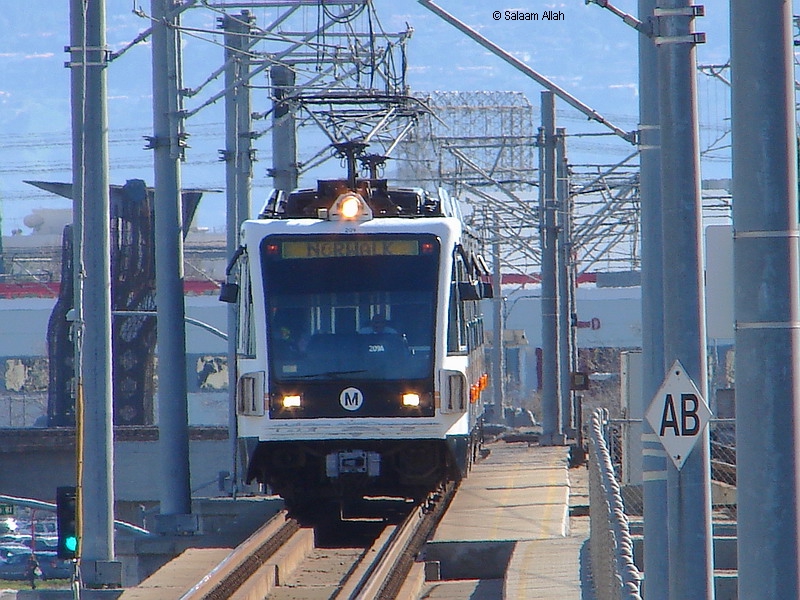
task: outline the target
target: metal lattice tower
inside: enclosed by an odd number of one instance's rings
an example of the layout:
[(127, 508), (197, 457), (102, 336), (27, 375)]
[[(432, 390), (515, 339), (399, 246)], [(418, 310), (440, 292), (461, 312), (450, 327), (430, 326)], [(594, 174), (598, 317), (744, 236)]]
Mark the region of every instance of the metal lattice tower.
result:
[(598, 270), (608, 271), (639, 270), (641, 257), (639, 244), (640, 224), (639, 197), (639, 174), (637, 165), (625, 162), (608, 168), (598, 166), (572, 167), (571, 178), (571, 192), (575, 202), (574, 223), (574, 245), (580, 273)]
[[(537, 126), (537, 111), (522, 92), (434, 92), (421, 97), (433, 112), (433, 116), (421, 119), (416, 129), (401, 145), (399, 179), (407, 184), (430, 183), (448, 188), (466, 203), (468, 218), (487, 243), (500, 242), (504, 273), (519, 275), (515, 281), (528, 282), (540, 270)], [(601, 268), (605, 270), (636, 270), (639, 265), (638, 167), (629, 163), (635, 153), (617, 165), (570, 165), (570, 190), (575, 202), (573, 248), (579, 272)]]
[[(454, 192), (461, 193), (464, 185), (471, 187), (493, 186), (493, 181), (509, 190), (531, 192), (537, 184), (536, 177), (535, 123), (533, 117), (533, 108), (522, 92), (491, 92), (487, 91), (445, 92), (440, 91), (418, 96), (435, 111), (435, 118), (422, 120), (405, 147), (400, 179), (424, 180), (451, 186)], [(486, 171), (483, 176), (477, 170), (467, 168), (470, 160)]]
[(474, 91), (470, 92), (434, 92), (421, 96), (434, 114), (423, 118), (409, 138), (401, 144), (398, 180), (410, 185), (431, 184), (448, 188), (465, 203), (465, 212), (473, 227), (480, 232), (486, 244), (500, 243), (504, 271), (525, 274), (538, 271), (539, 258), (538, 227), (537, 154), (533, 108), (523, 93)]

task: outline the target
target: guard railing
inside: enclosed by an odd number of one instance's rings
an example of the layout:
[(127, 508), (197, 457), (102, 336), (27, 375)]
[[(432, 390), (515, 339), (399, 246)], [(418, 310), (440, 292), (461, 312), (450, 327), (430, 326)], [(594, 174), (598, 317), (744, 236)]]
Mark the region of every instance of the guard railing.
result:
[(608, 420), (607, 410), (598, 409), (592, 415), (589, 427), (589, 437), (590, 549), (592, 578), (598, 600), (641, 600), (641, 587), (642, 575), (634, 563), (633, 552), (634, 548), (619, 484), (616, 479), (609, 449), (604, 436), (604, 427)]

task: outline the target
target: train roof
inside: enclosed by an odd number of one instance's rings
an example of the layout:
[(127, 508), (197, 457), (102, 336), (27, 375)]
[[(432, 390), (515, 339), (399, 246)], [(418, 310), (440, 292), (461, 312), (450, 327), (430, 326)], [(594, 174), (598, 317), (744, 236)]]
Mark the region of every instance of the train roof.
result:
[(258, 219), (282, 219), (325, 218), (334, 205), (343, 195), (355, 193), (369, 206), (372, 218), (401, 217), (454, 217), (462, 219), (458, 203), (441, 188), (434, 194), (419, 187), (389, 187), (387, 179), (357, 179), (354, 186), (349, 185), (347, 180), (319, 180), (316, 188), (298, 189), (288, 194), (278, 190), (274, 190), (259, 215)]

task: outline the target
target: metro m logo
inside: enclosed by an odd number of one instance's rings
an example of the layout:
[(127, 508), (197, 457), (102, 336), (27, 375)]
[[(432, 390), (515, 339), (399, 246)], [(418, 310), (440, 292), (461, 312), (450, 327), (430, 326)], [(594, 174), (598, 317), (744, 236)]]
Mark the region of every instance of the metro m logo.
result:
[(359, 389), (352, 387), (348, 387), (340, 393), (339, 401), (341, 406), (348, 411), (357, 411), (363, 404), (363, 394)]

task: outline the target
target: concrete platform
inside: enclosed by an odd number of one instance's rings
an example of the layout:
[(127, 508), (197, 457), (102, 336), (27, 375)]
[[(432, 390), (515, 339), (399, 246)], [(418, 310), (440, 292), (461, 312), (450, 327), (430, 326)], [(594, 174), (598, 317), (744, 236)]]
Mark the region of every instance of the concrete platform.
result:
[(428, 582), (425, 598), (454, 598), (471, 579), (474, 590), (493, 589), (494, 598), (537, 600), (585, 600), (593, 597), (588, 577), (588, 516), (570, 517), (570, 504), (583, 508), (576, 513), (585, 515), (588, 504), (588, 473), (585, 468), (568, 469), (568, 446), (541, 447), (522, 442), (510, 443), (498, 442), (489, 446), (491, 454), (478, 463), (462, 485), (426, 549), (425, 560), (439, 563), (442, 582)]
[(205, 577), (231, 553), (231, 548), (191, 548), (169, 563), (169, 568), (161, 569), (149, 577), (137, 587), (126, 589), (120, 597), (124, 600), (149, 600), (179, 598)]
[(566, 447), (547, 447), (529, 446), (525, 443), (508, 444), (500, 442), (491, 445), (491, 454), (476, 465), (461, 487), (434, 535), (433, 542), (472, 541), (522, 541), (566, 536), (568, 532), (568, 513), (569, 485)]

